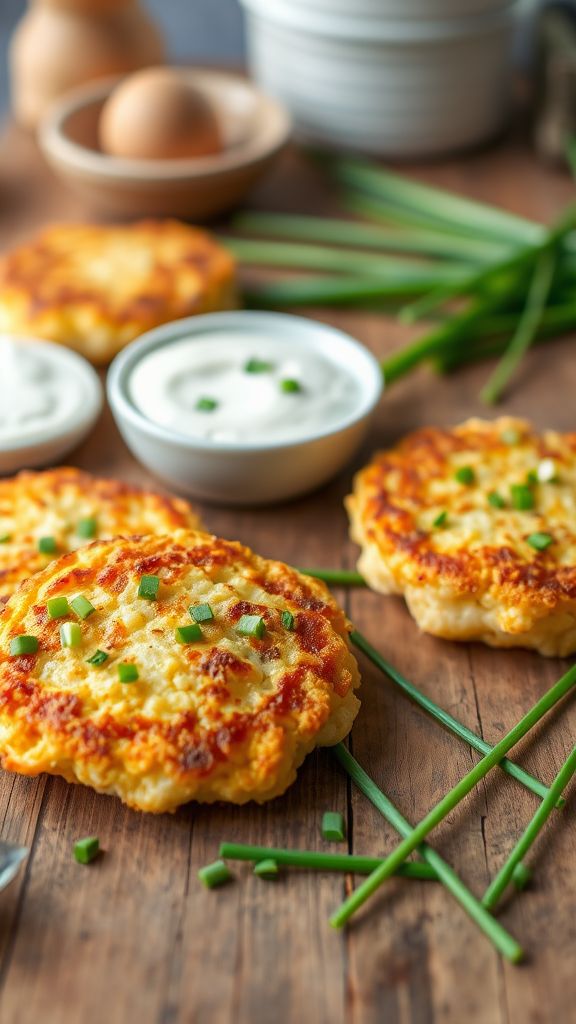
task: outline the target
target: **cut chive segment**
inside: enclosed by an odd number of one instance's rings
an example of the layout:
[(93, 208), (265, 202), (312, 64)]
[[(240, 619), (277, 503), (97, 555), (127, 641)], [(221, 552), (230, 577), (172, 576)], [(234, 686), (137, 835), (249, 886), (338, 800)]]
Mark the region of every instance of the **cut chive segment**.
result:
[(519, 443), (521, 439), (521, 434), (517, 429), (513, 428), (507, 428), (503, 430), (500, 436), (500, 440), (506, 445), (513, 446)]
[(530, 869), (525, 866), (521, 861), (514, 868), (512, 873), (511, 880), (517, 890), (521, 891), (529, 884), (532, 879), (532, 873)]
[(444, 510), (437, 515), (433, 521), (433, 527), (440, 528), (446, 524), (448, 514), (446, 510)]
[(198, 877), (206, 887), (210, 889), (215, 888), (231, 880), (233, 876), (223, 860), (216, 860), (216, 861), (201, 868), (198, 872)]
[(156, 602), (158, 594), (160, 581), (157, 575), (141, 575), (138, 591), (138, 596), (144, 599)]
[(244, 366), (244, 372), (252, 374), (259, 374), (272, 372), (274, 369), (274, 364), (268, 361), (266, 361), (255, 357), (248, 359)]
[(73, 622), (68, 622), (61, 625), (60, 630), (60, 640), (62, 648), (75, 648), (80, 646), (82, 642), (82, 630), (80, 624)]
[(78, 863), (85, 864), (91, 863), (98, 855), (100, 851), (99, 841), (98, 837), (86, 837), (79, 840), (74, 844), (73, 849), (74, 858)]
[(281, 624), (285, 629), (289, 631), (293, 631), (295, 627), (295, 619), (293, 614), (289, 610), (284, 610), (281, 614)]
[(78, 595), (70, 600), (70, 606), (77, 615), (83, 620), (89, 617), (96, 609), (86, 597), (82, 595)]
[(137, 666), (131, 663), (121, 663), (117, 665), (118, 678), (121, 683), (129, 683), (137, 681), (139, 678), (139, 674)]
[(296, 379), (289, 378), (283, 379), (280, 383), (280, 390), (285, 393), (297, 393), (303, 391), (302, 386)]
[(253, 615), (243, 615), (237, 623), (235, 628), (238, 633), (245, 636), (253, 636), (260, 639), (264, 636), (266, 629), (264, 621), (261, 616)]
[(203, 635), (200, 625), (196, 623), (184, 625), (176, 628), (175, 633), (175, 637), (177, 642), (184, 645), (197, 642), (203, 639)]
[(39, 538), (38, 543), (38, 549), (40, 553), (47, 554), (53, 554), (57, 552), (57, 544), (56, 540), (52, 535)]
[(513, 484), (510, 489), (512, 505), (514, 509), (522, 511), (529, 511), (533, 509), (535, 504), (535, 500), (533, 492), (530, 486), (525, 484)]
[(5, 543), (9, 542), (12, 538), (10, 534), (2, 534), (4, 535), (0, 535), (0, 543)]
[(10, 644), (10, 655), (13, 656), (28, 655), (36, 653), (38, 651), (39, 643), (38, 638), (30, 635), (22, 635), (12, 638)]
[(454, 479), (461, 484), (469, 486), (475, 482), (475, 473), (472, 467), (468, 466), (461, 466), (454, 472)]
[(367, 585), (365, 580), (360, 573), (350, 570), (336, 570), (316, 568), (297, 568), (300, 573), (319, 579), (328, 584), (335, 586), (351, 586), (366, 587)]
[[(277, 864), (322, 871), (338, 871), (362, 874), (369, 874), (383, 862), (381, 858), (336, 853), (282, 849), (223, 842), (220, 846), (219, 853), (221, 857), (257, 863), (270, 858)], [(413, 861), (403, 863), (396, 873), (400, 876), (425, 880), (435, 880), (437, 876), (433, 868), (426, 863)]]
[(97, 519), (94, 517), (87, 517), (79, 520), (76, 527), (76, 532), (77, 536), (83, 539), (91, 539), (96, 536), (98, 528)]
[(487, 498), (488, 502), (492, 507), (497, 509), (501, 509), (505, 508), (505, 501), (501, 495), (497, 491), (493, 491), (488, 494)]
[(206, 412), (210, 412), (215, 410), (218, 406), (218, 401), (211, 397), (206, 396), (202, 396), (196, 401), (195, 408), (197, 411)]
[(198, 623), (210, 621), (214, 620), (214, 614), (210, 605), (206, 603), (189, 607), (189, 612), (192, 618)]
[(550, 534), (543, 532), (537, 532), (530, 534), (527, 538), (527, 543), (536, 550), (543, 551), (547, 549), (553, 542), (553, 538)]
[(321, 830), (323, 838), (332, 842), (343, 842), (346, 837), (345, 823), (342, 814), (338, 812), (326, 812), (323, 814)]
[(48, 599), (46, 606), (50, 618), (55, 619), (64, 617), (69, 614), (69, 606), (67, 598), (63, 596)]
[(97, 649), (93, 655), (86, 659), (86, 662), (95, 666), (100, 666), (109, 659), (109, 655), (107, 652)]
[[(423, 841), (432, 829), (439, 825), (461, 801), (488, 773), (516, 743), (526, 735), (549, 710), (576, 685), (576, 665), (570, 668), (561, 678), (483, 758), (452, 788), (408, 834), (377, 870), (347, 898), (331, 919), (331, 925), (341, 928), (391, 874), (396, 866), (404, 861)], [(559, 792), (552, 794), (551, 806), (554, 806)], [(549, 800), (547, 796), (542, 802), (541, 807)], [(574, 759), (576, 768), (576, 750)]]
[(253, 874), (266, 880), (277, 880), (279, 873), (278, 863), (272, 858), (267, 858), (257, 862), (254, 867)]

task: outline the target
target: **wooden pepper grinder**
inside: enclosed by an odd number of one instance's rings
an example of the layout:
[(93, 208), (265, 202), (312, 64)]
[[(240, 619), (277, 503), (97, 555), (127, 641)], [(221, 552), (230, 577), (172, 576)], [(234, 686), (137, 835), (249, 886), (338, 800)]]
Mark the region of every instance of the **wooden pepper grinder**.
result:
[(35, 127), (53, 100), (72, 88), (94, 79), (129, 72), (146, 66), (164, 63), (165, 55), (164, 42), (161, 33), (140, 5), (140, 0), (31, 0), (30, 8), (17, 27), (11, 43), (10, 54), (11, 89), (13, 112), (18, 121), (28, 127)]

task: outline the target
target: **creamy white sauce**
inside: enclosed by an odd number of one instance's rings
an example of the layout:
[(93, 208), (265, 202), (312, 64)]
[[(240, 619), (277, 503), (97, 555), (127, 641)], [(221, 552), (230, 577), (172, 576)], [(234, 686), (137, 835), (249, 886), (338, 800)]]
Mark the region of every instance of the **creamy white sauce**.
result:
[[(355, 412), (361, 400), (360, 386), (354, 376), (304, 342), (285, 343), (257, 334), (253, 337), (222, 332), (207, 337), (183, 339), (157, 349), (142, 358), (132, 371), (128, 384), (129, 394), (136, 407), (152, 422), (191, 438), (230, 444), (261, 444), (297, 440), (331, 430)], [(270, 369), (255, 374), (245, 371), (248, 360), (257, 360), (270, 364)], [(282, 391), (282, 381), (295, 381), (301, 386), (299, 391)], [(217, 403), (209, 412), (196, 407), (205, 398)]]
[(75, 420), (84, 418), (87, 401), (93, 404), (93, 396), (89, 393), (83, 376), (76, 370), (66, 352), (60, 353), (54, 346), (20, 340), (0, 335), (0, 448), (35, 440), (42, 441), (45, 437), (69, 429)]

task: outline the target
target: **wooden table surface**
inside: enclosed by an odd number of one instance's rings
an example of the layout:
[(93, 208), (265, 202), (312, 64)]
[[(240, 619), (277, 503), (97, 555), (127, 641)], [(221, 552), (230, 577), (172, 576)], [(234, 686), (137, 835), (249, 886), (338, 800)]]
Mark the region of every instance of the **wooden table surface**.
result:
[[(30, 846), (30, 855), (18, 878), (0, 897), (1, 1024), (127, 1024), (260, 1024), (292, 1022), (343, 1024), (523, 1024), (574, 1020), (576, 919), (575, 794), (548, 827), (528, 859), (536, 877), (530, 889), (503, 904), (501, 920), (529, 951), (526, 964), (516, 968), (503, 961), (439, 884), (395, 880), (387, 885), (344, 934), (331, 931), (327, 920), (352, 884), (341, 876), (291, 872), (274, 885), (252, 878), (249, 865), (237, 865), (236, 882), (218, 891), (206, 892), (196, 878), (198, 867), (215, 858), (220, 840), (321, 849), (319, 825), (324, 810), (340, 810), (347, 818), (350, 851), (380, 856), (397, 841), (391, 829), (345, 778), (328, 749), (310, 756), (288, 794), (264, 806), (187, 806), (172, 816), (148, 816), (128, 810), (118, 801), (51, 777), (28, 779), (2, 772), (0, 779), (0, 837)], [(353, 591), (339, 594), (352, 620), (422, 689), (489, 741), (495, 742), (564, 670), (564, 664), (522, 651), (499, 652), (476, 645), (455, 645), (420, 635), (400, 600)], [(415, 708), (363, 660), (362, 706), (350, 740), (353, 753), (411, 820), (416, 821), (472, 766), (477, 756)], [(350, 486), (352, 468), (317, 494), (285, 506), (256, 511), (203, 506), (202, 513), (212, 531), (247, 542), (263, 554), (307, 566), (353, 567), (357, 552), (348, 540), (342, 498)], [(431, 838), (476, 893), (481, 894), (537, 806), (537, 799), (496, 769)], [(524, 145), (508, 143), (489, 152), (416, 170), (417, 176), (549, 221), (574, 192), (567, 176), (542, 170)], [(45, 172), (31, 142), (12, 130), (3, 138), (0, 163), (0, 244), (7, 245), (49, 219), (86, 217), (88, 213)], [(485, 366), (440, 381), (423, 371), (398, 384), (386, 395), (362, 458), (420, 423), (451, 423), (482, 410), (475, 396), (487, 372)], [(530, 354), (504, 410), (530, 416), (540, 425), (575, 430), (576, 358), (568, 340)], [(328, 189), (317, 172), (295, 155), (287, 155), (253, 200), (268, 209), (329, 210)], [(573, 699), (554, 712), (516, 752), (517, 760), (549, 782), (576, 740), (576, 707)], [(98, 429), (70, 461), (92, 471), (153, 485), (154, 481), (131, 459), (106, 412)], [(350, 331), (381, 356), (407, 337), (406, 332), (379, 314), (309, 312)], [(74, 838), (97, 833), (106, 854), (88, 869), (75, 864), (70, 853)]]

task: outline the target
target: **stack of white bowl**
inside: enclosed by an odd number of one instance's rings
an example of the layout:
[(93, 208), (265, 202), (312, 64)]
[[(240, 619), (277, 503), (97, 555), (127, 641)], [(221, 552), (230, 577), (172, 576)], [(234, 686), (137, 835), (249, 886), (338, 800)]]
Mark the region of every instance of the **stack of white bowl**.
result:
[(240, 0), (246, 10), (249, 58), (253, 74), (264, 89), (282, 100), (292, 113), (299, 138), (310, 142), (394, 157), (420, 157), (468, 147), (497, 134), (505, 122), (509, 109), (511, 85), (511, 51), (519, 2), (497, 0)]

